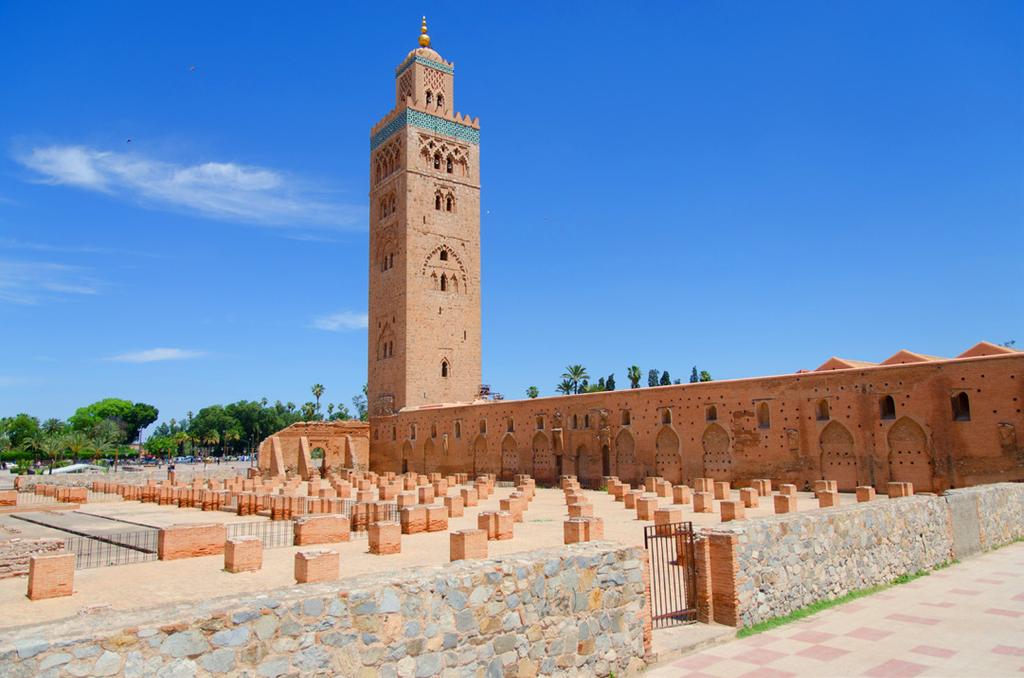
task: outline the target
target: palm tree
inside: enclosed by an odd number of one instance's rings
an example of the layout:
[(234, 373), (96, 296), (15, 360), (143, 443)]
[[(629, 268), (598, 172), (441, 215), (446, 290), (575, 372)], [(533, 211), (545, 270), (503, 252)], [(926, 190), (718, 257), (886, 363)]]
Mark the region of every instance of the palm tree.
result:
[(55, 463), (62, 458), (66, 447), (65, 442), (62, 437), (54, 435), (45, 435), (41, 437), (39, 444), (40, 450), (50, 459), (49, 470), (52, 475)]
[(60, 419), (54, 418), (50, 418), (43, 422), (40, 428), (47, 434), (54, 434), (62, 432), (66, 425)]
[(224, 432), (222, 439), (222, 458), (226, 453), (228, 444), (236, 442), (241, 439), (241, 433), (236, 427)]
[(211, 430), (202, 436), (202, 443), (208, 447), (207, 455), (212, 454), (213, 447), (219, 443), (221, 438), (220, 433), (215, 430)]
[(64, 445), (74, 460), (81, 458), (83, 450), (94, 449), (93, 441), (83, 433), (79, 432), (74, 432), (63, 436)]
[(640, 367), (633, 365), (628, 367), (626, 373), (630, 383), (630, 388), (634, 389), (638, 388), (642, 377)]
[[(174, 442), (175, 448), (178, 452), (179, 456), (183, 456), (185, 443), (190, 441), (191, 437), (183, 431), (179, 431), (173, 434), (171, 438)], [(167, 463), (169, 464), (169, 456), (170, 450), (169, 446), (166, 450)]]
[(318, 383), (311, 386), (311, 391), (314, 396), (316, 401), (315, 404), (316, 411), (319, 412), (320, 410), (320, 399), (323, 394), (325, 390), (324, 386)]
[(571, 381), (574, 393), (580, 394), (583, 382), (588, 381), (590, 377), (584, 366), (577, 364), (567, 366), (566, 372), (561, 375), (563, 379)]
[(572, 394), (574, 389), (574, 385), (570, 379), (564, 379), (561, 383), (556, 386), (556, 392), (568, 395)]

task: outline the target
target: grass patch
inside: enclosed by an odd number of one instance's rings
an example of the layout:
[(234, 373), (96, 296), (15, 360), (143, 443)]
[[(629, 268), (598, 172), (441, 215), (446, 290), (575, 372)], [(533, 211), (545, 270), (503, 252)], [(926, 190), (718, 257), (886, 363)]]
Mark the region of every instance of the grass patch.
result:
[[(926, 569), (910, 574), (904, 574), (888, 583), (853, 591), (834, 599), (821, 600), (793, 611), (788, 614), (768, 619), (752, 626), (741, 628), (737, 633), (737, 638), (743, 638), (761, 633), (799, 620), (818, 613), (824, 610), (850, 602), (914, 580), (930, 574)], [(953, 560), (938, 565), (933, 569), (942, 569), (958, 561)]]

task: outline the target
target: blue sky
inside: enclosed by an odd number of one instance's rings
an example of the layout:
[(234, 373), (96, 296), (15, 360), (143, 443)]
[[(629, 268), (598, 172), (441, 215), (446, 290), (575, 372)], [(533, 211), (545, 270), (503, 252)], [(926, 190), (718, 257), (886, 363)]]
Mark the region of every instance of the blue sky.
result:
[(880, 361), (901, 347), (952, 356), (980, 339), (1024, 341), (1021, 253), (1024, 249), (1024, 5), (1014, 2), (946, 2), (394, 3), (378, 9), (366, 3), (47, 3), (11, 1), (0, 9), (0, 257), (0, 413), (67, 417), (75, 407), (109, 395), (150, 402), (167, 418), (213, 403), (264, 397), (303, 403), (314, 381), (325, 384), (327, 402), (348, 401), (365, 380), (368, 130), (394, 103), (393, 69), (415, 44), (420, 14), (427, 13), (434, 47), (456, 66), (455, 108), (482, 119), (484, 379), (511, 398), (533, 383), (550, 394), (565, 364), (581, 361), (595, 375), (614, 372), (621, 386), (629, 363), (685, 377), (694, 363), (722, 378), (784, 373), (815, 366), (831, 355)]

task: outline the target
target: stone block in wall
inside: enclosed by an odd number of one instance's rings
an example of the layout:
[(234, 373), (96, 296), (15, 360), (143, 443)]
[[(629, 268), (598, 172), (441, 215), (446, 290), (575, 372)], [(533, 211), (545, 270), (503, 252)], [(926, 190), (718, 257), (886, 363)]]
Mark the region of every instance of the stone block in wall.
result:
[(0, 506), (13, 506), (17, 505), (18, 491), (13, 489), (9, 490), (0, 490)]
[(779, 494), (784, 495), (791, 496), (795, 498), (797, 495), (797, 489), (796, 485), (792, 484), (783, 484), (779, 486)]
[(646, 492), (651, 493), (655, 493), (656, 483), (662, 479), (659, 477), (653, 476), (645, 477), (644, 484), (644, 488)]
[(491, 490), (490, 485), (486, 481), (478, 480), (475, 484), (475, 488), (479, 499), (486, 500), (490, 496)]
[(673, 492), (671, 483), (665, 480), (659, 480), (655, 485), (655, 493), (658, 497), (662, 497), (666, 498), (671, 497)]
[(695, 492), (707, 492), (713, 494), (714, 490), (714, 480), (711, 478), (696, 478), (694, 488)]
[(713, 618), (715, 622), (735, 627), (740, 625), (739, 606), (739, 593), (737, 584), (738, 562), (736, 551), (737, 538), (736, 534), (705, 532), (709, 545), (710, 570), (711, 574)]
[(297, 583), (313, 583), (337, 580), (340, 575), (340, 556), (338, 552), (331, 550), (309, 550), (297, 552), (294, 557), (294, 577)]
[(570, 518), (563, 523), (563, 533), (564, 545), (573, 544), (588, 541), (586, 528), (587, 524), (586, 519), (580, 518)]
[(826, 508), (840, 505), (839, 493), (832, 491), (821, 491), (817, 493), (818, 494), (819, 508)]
[(369, 503), (375, 501), (377, 498), (377, 494), (375, 490), (371, 489), (366, 489), (364, 490), (358, 490), (356, 493), (356, 501), (360, 503)]
[(837, 485), (837, 481), (833, 480), (815, 480), (813, 486), (813, 490), (816, 497), (823, 492), (834, 492), (838, 491)]
[(506, 498), (499, 501), (500, 510), (508, 512), (512, 517), (514, 522), (523, 522), (523, 510), (522, 503), (513, 498)]
[(447, 509), (449, 518), (462, 517), (464, 514), (464, 508), (463, 499), (461, 495), (455, 496), (444, 496), (444, 505)]
[(716, 481), (714, 484), (714, 498), (717, 500), (726, 500), (730, 499), (731, 491), (730, 483), (726, 481)]
[(568, 505), (568, 514), (570, 518), (592, 517), (594, 513), (594, 508), (592, 504), (586, 503), (578, 503), (580, 504)]
[(171, 560), (211, 555), (218, 555), (223, 553), (226, 539), (226, 527), (222, 524), (180, 524), (161, 529), (158, 534), (158, 556), (160, 560)]
[(639, 489), (634, 490), (630, 490), (623, 495), (624, 507), (628, 509), (636, 509), (636, 500), (643, 496), (643, 490)]
[(426, 507), (426, 532), (433, 532), (446, 531), (448, 528), (448, 511), (446, 507), (442, 505), (431, 505)]
[(756, 479), (751, 482), (753, 488), (757, 490), (759, 495), (763, 497), (771, 496), (772, 490), (772, 481), (769, 479)]
[(571, 505), (579, 503), (585, 502), (586, 500), (585, 496), (581, 492), (574, 490), (564, 492), (565, 500), (567, 505)]
[(693, 495), (693, 510), (697, 513), (712, 513), (714, 509), (713, 502), (713, 495), (709, 492), (695, 492)]
[(230, 573), (236, 573), (260, 570), (262, 566), (263, 548), (262, 540), (255, 536), (242, 536), (226, 540), (224, 552), (224, 569)]
[(417, 505), (419, 503), (417, 493), (413, 492), (402, 492), (397, 495), (396, 499), (396, 503), (399, 510), (408, 507)]
[(465, 507), (473, 507), (478, 505), (478, 494), (476, 488), (461, 488), (460, 493)]
[(623, 483), (616, 479), (609, 482), (607, 486), (607, 491), (611, 496), (617, 500), (620, 500), (623, 492)]
[(444, 479), (438, 479), (432, 483), (433, 490), (435, 499), (442, 498), (448, 495), (448, 482)]
[(399, 511), (401, 530), (403, 534), (414, 534), (426, 531), (427, 525), (427, 520), (426, 507), (421, 505), (403, 507)]
[(665, 525), (675, 523), (683, 522), (682, 508), (666, 507), (664, 508), (659, 508), (654, 511), (654, 519), (655, 525)]
[(29, 562), (29, 572), (27, 594), (29, 599), (36, 600), (58, 597), (71, 596), (73, 591), (76, 556), (73, 552), (63, 554), (39, 555), (31, 555)]
[(743, 501), (728, 500), (720, 501), (720, 513), (722, 522), (727, 522), (737, 520), (746, 520), (745, 509)]
[(350, 537), (350, 519), (342, 515), (320, 514), (309, 516), (302, 516), (294, 519), (294, 545), (298, 546), (349, 541)]
[(376, 555), (387, 555), (400, 553), (401, 549), (401, 537), (402, 531), (400, 523), (393, 522), (382, 522), (371, 524), (369, 527), (368, 539), (369, 543), (369, 553)]
[(415, 491), (417, 486), (417, 480), (415, 476), (408, 476), (408, 475), (403, 478), (403, 486), (404, 490), (409, 491)]
[(649, 497), (641, 496), (636, 498), (635, 503), (636, 516), (638, 520), (649, 521), (654, 519), (654, 514), (658, 507), (658, 501), (657, 497)]
[(889, 499), (913, 496), (914, 492), (912, 483), (906, 482), (889, 482), (887, 487)]
[(863, 503), (873, 501), (876, 497), (876, 489), (872, 486), (858, 486), (856, 489), (856, 495), (858, 503)]
[(777, 514), (791, 513), (797, 511), (797, 498), (795, 495), (785, 494), (778, 494), (773, 497), (774, 511)]
[(478, 529), (466, 529), (452, 532), (450, 536), (450, 561), (466, 559), (480, 559), (487, 558), (488, 552), (487, 542), (488, 535), (486, 530)]
[(757, 489), (753, 488), (740, 488), (740, 499), (745, 508), (757, 508), (759, 505), (759, 493)]
[(677, 485), (672, 488), (673, 503), (682, 505), (691, 504), (692, 498), (691, 489), (685, 485)]

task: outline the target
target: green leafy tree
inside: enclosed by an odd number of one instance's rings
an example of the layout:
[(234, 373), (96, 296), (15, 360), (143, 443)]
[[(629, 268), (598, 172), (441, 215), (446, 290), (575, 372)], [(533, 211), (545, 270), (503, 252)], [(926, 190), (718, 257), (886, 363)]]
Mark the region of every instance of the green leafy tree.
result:
[(575, 386), (571, 380), (567, 379), (563, 379), (555, 388), (556, 392), (566, 395), (574, 394)]
[(315, 403), (308, 401), (302, 405), (301, 410), (304, 421), (311, 421), (317, 419), (317, 411)]
[(584, 382), (589, 381), (589, 375), (584, 367), (578, 364), (568, 365), (565, 372), (561, 376), (562, 379), (570, 381), (573, 387), (573, 393), (580, 393), (585, 387)]
[(648, 373), (648, 387), (653, 387), (658, 386), (659, 380), (659, 370), (655, 369), (651, 369)]
[(631, 384), (630, 388), (633, 389), (639, 388), (641, 377), (641, 369), (635, 365), (631, 365), (627, 370), (627, 377)]
[(690, 377), (689, 382), (692, 383), (699, 383), (699, 374), (696, 366), (693, 366)]
[(539, 395), (539, 389), (535, 386), (529, 386), (526, 390), (526, 394), (529, 399), (536, 399)]
[(705, 370), (701, 370), (699, 377), (699, 382), (708, 382), (713, 381), (711, 374)]
[(314, 396), (315, 400), (315, 408), (316, 412), (320, 412), (320, 399), (323, 394), (325, 390), (324, 386), (318, 383), (311, 386), (311, 391)]
[(61, 420), (57, 418), (51, 418), (44, 421), (40, 427), (42, 431), (48, 434), (60, 434), (65, 432), (67, 425)]
[[(78, 431), (73, 431), (63, 436), (63, 441), (66, 449), (73, 460), (81, 459), (85, 457), (85, 451), (95, 452), (95, 447), (91, 438), (82, 432)], [(60, 434), (50, 434), (54, 436)]]
[(671, 378), (667, 370), (662, 373), (659, 383), (659, 385), (665, 386), (666, 385), (671, 385)]
[(358, 419), (361, 421), (368, 421), (368, 388), (365, 382), (360, 393), (353, 397), (352, 402), (357, 414)]
[(0, 430), (7, 434), (8, 438), (13, 449), (29, 449), (26, 445), (32, 440), (36, 438), (41, 431), (40, 425), (38, 419), (25, 413), (20, 413), (15, 416), (6, 418), (0, 420)]
[(607, 391), (614, 391), (616, 387), (614, 376), (614, 372), (607, 377), (605, 383), (605, 387)]
[(55, 466), (63, 457), (66, 450), (66, 446), (63, 437), (55, 434), (44, 434), (40, 433), (37, 445), (38, 448), (49, 461), (49, 471), (51, 474)]
[(339, 403), (335, 407), (334, 412), (330, 415), (329, 419), (333, 421), (338, 420), (342, 421), (351, 419), (351, 415), (349, 410), (346, 405)]

